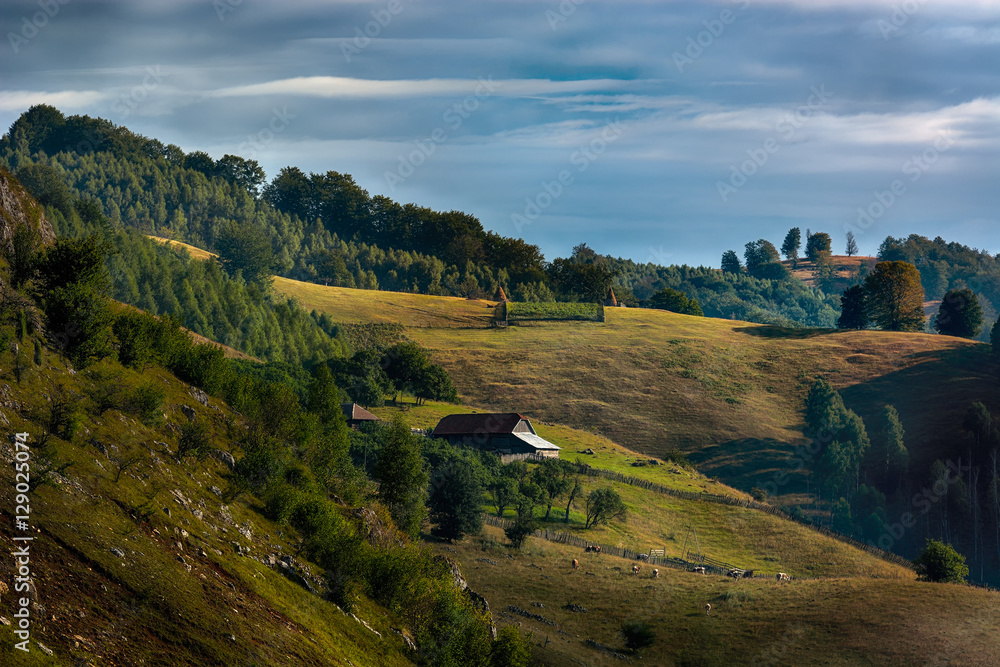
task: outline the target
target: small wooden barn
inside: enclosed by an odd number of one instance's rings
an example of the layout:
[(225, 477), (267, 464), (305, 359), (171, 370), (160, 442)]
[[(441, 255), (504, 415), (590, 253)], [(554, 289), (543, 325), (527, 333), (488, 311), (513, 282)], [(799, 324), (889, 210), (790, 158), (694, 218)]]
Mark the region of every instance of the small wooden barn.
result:
[(481, 413), (479, 414), (457, 414), (442, 417), (431, 436), (445, 439), (455, 445), (464, 445), (494, 452), (501, 456), (520, 455), (533, 455), (551, 458), (558, 458), (560, 448), (537, 435), (529, 420), (519, 413)]
[(355, 403), (342, 403), (341, 406), (349, 427), (356, 430), (362, 423), (375, 421), (379, 421), (379, 418), (362, 407)]

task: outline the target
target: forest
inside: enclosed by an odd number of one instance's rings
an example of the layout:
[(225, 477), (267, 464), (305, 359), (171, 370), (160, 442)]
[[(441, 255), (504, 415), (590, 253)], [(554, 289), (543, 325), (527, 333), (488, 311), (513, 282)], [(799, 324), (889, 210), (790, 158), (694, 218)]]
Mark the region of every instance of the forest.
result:
[[(202, 152), (185, 153), (177, 147), (142, 137), (102, 119), (64, 115), (52, 106), (38, 105), (23, 114), (0, 141), (0, 159), (44, 205), (54, 207), (53, 224), (63, 233), (72, 233), (69, 210), (72, 199), (93, 200), (113, 227), (177, 239), (226, 256), (228, 250), (245, 253), (249, 239), (257, 239), (253, 264), (239, 264), (249, 282), (268, 274), (338, 286), (481, 298), (491, 296), (500, 285), (515, 302), (601, 301), (612, 285), (626, 306), (649, 306), (654, 293), (671, 288), (698, 302), (705, 315), (792, 326), (834, 326), (838, 299), (793, 280), (761, 278), (703, 267), (661, 266), (599, 255), (582, 243), (567, 257), (547, 261), (536, 245), (485, 231), (478, 218), (458, 211), (438, 212), (413, 204), (400, 204), (382, 195), (370, 196), (347, 173), (306, 174), (294, 166), (285, 167), (269, 183), (257, 162), (228, 154), (216, 160)], [(118, 296), (138, 306), (134, 292)], [(146, 306), (152, 300), (140, 291)]]

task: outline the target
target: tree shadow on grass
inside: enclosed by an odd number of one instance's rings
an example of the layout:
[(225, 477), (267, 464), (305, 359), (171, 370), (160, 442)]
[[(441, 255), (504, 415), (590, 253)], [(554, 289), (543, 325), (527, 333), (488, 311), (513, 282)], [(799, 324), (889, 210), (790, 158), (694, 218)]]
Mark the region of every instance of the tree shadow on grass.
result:
[(732, 486), (748, 492), (754, 487), (766, 488), (773, 494), (801, 493), (806, 491), (807, 470), (796, 457), (794, 444), (771, 438), (741, 438), (705, 447), (688, 456), (700, 471), (717, 478)]
[(849, 332), (850, 330), (843, 329), (795, 328), (783, 327), (771, 325), (760, 325), (749, 327), (735, 327), (734, 331), (746, 334), (752, 336), (774, 339), (805, 339), (828, 335), (835, 335)]

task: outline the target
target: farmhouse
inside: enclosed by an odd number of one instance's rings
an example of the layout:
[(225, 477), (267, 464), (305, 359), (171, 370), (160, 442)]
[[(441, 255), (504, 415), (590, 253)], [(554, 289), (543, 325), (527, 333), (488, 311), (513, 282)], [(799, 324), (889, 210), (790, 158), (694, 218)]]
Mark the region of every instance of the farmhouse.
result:
[(448, 440), (452, 444), (461, 444), (494, 452), (503, 457), (535, 455), (553, 458), (559, 458), (559, 447), (538, 436), (527, 418), (517, 413), (485, 413), (481, 414), (455, 414), (442, 418), (431, 435)]
[(342, 403), (341, 407), (347, 422), (348, 427), (357, 430), (360, 424), (373, 421), (378, 421), (379, 418), (355, 403)]

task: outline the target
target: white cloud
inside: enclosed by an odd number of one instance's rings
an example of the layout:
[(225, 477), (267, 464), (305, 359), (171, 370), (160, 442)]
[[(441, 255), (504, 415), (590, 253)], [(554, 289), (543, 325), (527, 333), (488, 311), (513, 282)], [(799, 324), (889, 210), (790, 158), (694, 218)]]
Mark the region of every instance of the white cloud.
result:
[(208, 94), (213, 97), (259, 96), (268, 95), (296, 95), (327, 98), (360, 98), (375, 99), (442, 96), (459, 96), (476, 94), (510, 96), (535, 96), (584, 92), (600, 90), (618, 90), (628, 88), (642, 83), (638, 81), (602, 79), (567, 81), (558, 81), (547, 79), (520, 79), (494, 80), (491, 75), (475, 79), (453, 79), (439, 78), (416, 80), (375, 80), (330, 76), (298, 77), (255, 84), (222, 88)]
[(58, 91), (54, 92), (11, 90), (0, 91), (0, 110), (7, 111), (23, 111), (34, 105), (41, 104), (48, 104), (61, 109), (66, 108), (72, 109), (90, 106), (103, 99), (106, 95), (97, 91)]

